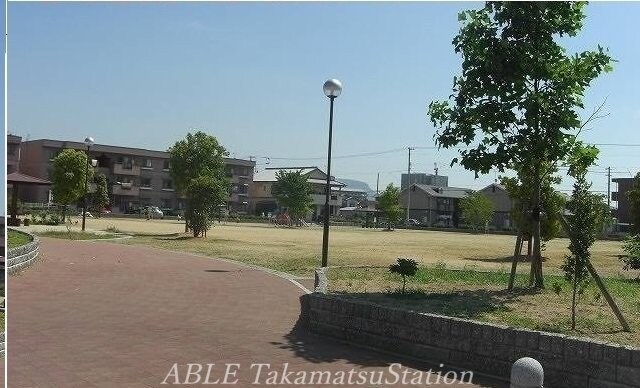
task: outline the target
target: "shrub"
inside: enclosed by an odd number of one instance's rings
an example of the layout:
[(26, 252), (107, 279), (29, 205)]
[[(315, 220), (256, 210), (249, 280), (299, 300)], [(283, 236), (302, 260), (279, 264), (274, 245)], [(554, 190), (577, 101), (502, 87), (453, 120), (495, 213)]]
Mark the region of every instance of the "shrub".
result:
[(626, 253), (626, 255), (620, 257), (620, 259), (624, 264), (623, 268), (626, 270), (640, 270), (640, 234), (636, 235), (628, 238), (624, 243), (623, 248)]
[(403, 280), (402, 293), (404, 296), (406, 285), (406, 277), (415, 275), (418, 269), (418, 265), (416, 261), (412, 259), (398, 258), (396, 263), (389, 265), (389, 272), (394, 273), (401, 275)]

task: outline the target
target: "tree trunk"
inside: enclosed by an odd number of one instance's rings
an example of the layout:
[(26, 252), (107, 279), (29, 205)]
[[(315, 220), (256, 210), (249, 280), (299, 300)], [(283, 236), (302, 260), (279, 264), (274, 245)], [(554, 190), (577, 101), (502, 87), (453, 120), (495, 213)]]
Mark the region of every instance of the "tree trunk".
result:
[(539, 162), (535, 170), (535, 178), (534, 197), (532, 217), (533, 219), (533, 247), (532, 268), (534, 284), (533, 284), (535, 288), (544, 288), (544, 283), (542, 271), (541, 239), (541, 178)]
[(576, 325), (576, 305), (577, 283), (578, 281), (577, 276), (578, 268), (577, 263), (577, 259), (575, 259), (576, 261), (574, 264), (574, 277), (573, 282), (572, 299), (571, 320), (572, 324), (571, 329), (575, 331)]
[(519, 230), (517, 237), (514, 252), (511, 271), (508, 286), (508, 290), (512, 290), (513, 288), (516, 274), (517, 264), (522, 249), (523, 241), (523, 234)]

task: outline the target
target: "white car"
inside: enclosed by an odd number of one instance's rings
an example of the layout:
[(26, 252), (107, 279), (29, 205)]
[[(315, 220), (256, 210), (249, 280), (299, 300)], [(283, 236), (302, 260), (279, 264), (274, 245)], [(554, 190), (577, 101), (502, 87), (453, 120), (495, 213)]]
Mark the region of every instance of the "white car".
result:
[(163, 211), (161, 210), (156, 206), (146, 206), (142, 208), (141, 212), (144, 216), (148, 214), (150, 218), (159, 218), (163, 219), (164, 215)]

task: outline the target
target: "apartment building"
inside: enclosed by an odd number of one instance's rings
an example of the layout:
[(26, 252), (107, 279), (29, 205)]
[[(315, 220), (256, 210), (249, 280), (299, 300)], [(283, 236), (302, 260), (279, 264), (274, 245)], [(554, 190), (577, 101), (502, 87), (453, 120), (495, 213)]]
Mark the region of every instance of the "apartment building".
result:
[(429, 226), (458, 227), (460, 219), (460, 215), (459, 200), (474, 191), (466, 188), (445, 187), (417, 184), (413, 184), (400, 192), (400, 205), (406, 213), (408, 203), (410, 206), (409, 217)]
[(409, 185), (416, 184), (431, 186), (446, 187), (448, 186), (448, 176), (430, 174), (422, 173), (410, 173), (412, 174), (402, 173), (401, 176), (401, 190), (403, 190), (409, 186)]
[[(104, 174), (108, 179), (111, 210), (115, 213), (123, 213), (146, 205), (157, 206), (164, 209), (183, 210), (185, 199), (176, 193), (170, 174), (169, 153), (165, 151), (160, 151), (98, 144), (94, 144), (89, 151), (90, 158), (96, 161), (95, 172)], [(86, 145), (81, 142), (42, 139), (21, 142), (20, 151), (19, 172), (45, 179), (50, 179), (53, 159), (58, 153), (65, 149), (87, 150)], [(230, 212), (247, 212), (249, 208), (248, 193), (252, 180), (255, 162), (241, 159), (225, 158), (227, 174), (231, 184), (227, 208)], [(34, 187), (25, 190), (23, 202), (51, 202), (50, 187)]]
[(618, 220), (618, 223), (627, 224), (632, 224), (633, 222), (631, 212), (630, 202), (627, 196), (627, 193), (632, 190), (633, 186), (634, 178), (613, 178), (612, 182), (617, 184), (617, 190), (612, 192), (611, 200), (617, 202), (617, 208), (615, 212), (615, 215)]
[(499, 230), (509, 230), (513, 228), (513, 223), (511, 217), (511, 211), (514, 205), (514, 203), (504, 186), (497, 183), (493, 183), (478, 191), (492, 201), (494, 211), (492, 217), (491, 225)]
[[(311, 196), (313, 200), (312, 211), (311, 216), (314, 220), (323, 215), (325, 200), (325, 193), (327, 174), (315, 166), (309, 167), (295, 167), (267, 168), (256, 173), (253, 177), (253, 185), (250, 186), (250, 195), (252, 206), (252, 211), (256, 214), (275, 212), (278, 208), (276, 201), (272, 194), (272, 186), (277, 181), (276, 174), (280, 171), (299, 171), (306, 177), (312, 188), (313, 192)], [(331, 183), (330, 203), (330, 215), (337, 215), (342, 204), (344, 194), (341, 190), (346, 186), (344, 183), (337, 181), (332, 177)]]
[(7, 137), (7, 169), (6, 171), (7, 175), (18, 171), (18, 167), (20, 159), (20, 146), (22, 138), (19, 136), (8, 134)]

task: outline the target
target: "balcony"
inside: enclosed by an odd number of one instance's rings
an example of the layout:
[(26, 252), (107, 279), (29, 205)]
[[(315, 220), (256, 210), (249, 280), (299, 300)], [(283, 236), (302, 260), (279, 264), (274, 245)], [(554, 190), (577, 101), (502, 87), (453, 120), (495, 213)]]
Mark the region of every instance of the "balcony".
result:
[(131, 166), (131, 168), (125, 168), (123, 164), (114, 164), (113, 169), (113, 174), (118, 175), (139, 176), (140, 176), (140, 174), (141, 170), (139, 166)]
[(139, 187), (134, 187), (132, 184), (128, 183), (124, 183), (122, 184), (116, 184), (112, 186), (112, 191), (113, 195), (126, 196), (139, 196)]
[[(324, 205), (325, 201), (325, 195), (323, 194), (311, 194), (312, 199), (314, 205)], [(342, 201), (341, 196), (338, 196), (334, 194), (332, 194), (329, 201), (329, 205), (334, 206), (340, 206)], [(337, 199), (332, 199), (332, 198), (336, 198)]]

